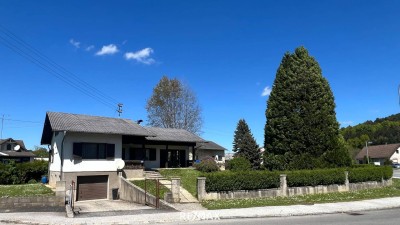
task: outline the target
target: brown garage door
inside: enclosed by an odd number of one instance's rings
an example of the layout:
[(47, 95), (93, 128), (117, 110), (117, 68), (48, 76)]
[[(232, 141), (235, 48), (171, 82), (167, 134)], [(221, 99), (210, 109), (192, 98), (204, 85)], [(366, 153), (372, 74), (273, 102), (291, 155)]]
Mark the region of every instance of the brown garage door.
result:
[(106, 199), (107, 197), (107, 190), (108, 176), (106, 175), (104, 176), (78, 176), (77, 179), (77, 201), (87, 200), (98, 199)]

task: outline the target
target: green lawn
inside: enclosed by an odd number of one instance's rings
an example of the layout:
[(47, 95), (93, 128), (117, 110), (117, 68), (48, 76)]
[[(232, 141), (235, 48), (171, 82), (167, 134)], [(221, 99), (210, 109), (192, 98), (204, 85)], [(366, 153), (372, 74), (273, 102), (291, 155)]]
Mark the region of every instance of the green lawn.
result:
[(22, 185), (0, 185), (0, 197), (7, 197), (5, 196), (12, 197), (20, 197), (39, 196), (44, 196), (42, 195), (49, 196), (54, 195), (54, 192), (49, 188), (44, 185), (40, 184), (26, 184)]
[[(154, 196), (156, 196), (156, 187), (155, 180), (147, 180), (146, 187), (148, 192)], [(165, 186), (160, 184), (160, 188), (159, 197), (162, 199), (164, 199), (165, 192), (166, 193), (171, 191), (166, 187)], [(145, 180), (135, 180), (130, 182), (141, 188), (144, 190), (145, 188)]]
[(223, 200), (218, 200), (206, 201), (202, 202), (203, 206), (208, 209), (217, 209), (240, 208), (256, 207), (265, 206), (276, 206), (304, 204), (329, 203), (336, 202), (341, 202), (362, 200), (379, 198), (394, 197), (400, 196), (400, 179), (393, 179), (393, 185), (389, 187), (380, 188), (349, 192), (322, 194), (309, 195), (288, 197), (264, 198), (245, 199)]
[(198, 171), (194, 169), (188, 168), (183, 168), (181, 169), (162, 169), (159, 171), (161, 175), (168, 179), (172, 177), (180, 177), (181, 179), (181, 184), (184, 189), (185, 189), (195, 197), (197, 196), (197, 177), (201, 176), (201, 172)]

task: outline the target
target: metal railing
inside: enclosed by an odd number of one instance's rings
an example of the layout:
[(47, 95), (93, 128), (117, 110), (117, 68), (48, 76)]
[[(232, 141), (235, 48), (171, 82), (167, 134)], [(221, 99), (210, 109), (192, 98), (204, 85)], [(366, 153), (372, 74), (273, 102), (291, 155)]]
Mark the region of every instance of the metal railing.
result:
[(70, 209), (74, 210), (74, 196), (75, 182), (73, 181), (71, 181), (69, 193), (68, 200), (68, 205), (72, 208)]

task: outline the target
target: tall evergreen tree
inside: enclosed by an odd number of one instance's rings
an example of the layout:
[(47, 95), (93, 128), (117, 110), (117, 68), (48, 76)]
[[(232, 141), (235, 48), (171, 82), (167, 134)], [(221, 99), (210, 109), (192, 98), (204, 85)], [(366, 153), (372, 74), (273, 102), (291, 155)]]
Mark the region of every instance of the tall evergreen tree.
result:
[[(278, 69), (271, 93), (268, 100), (266, 113), (265, 140), (264, 144), (267, 154), (274, 155), (282, 155), (286, 157), (285, 162), (290, 162), (292, 160), (301, 159), (298, 163), (303, 165), (296, 165), (286, 166), (285, 168), (310, 168), (321, 166), (314, 164), (323, 163), (332, 163), (331, 160), (325, 161), (326, 155), (339, 155), (334, 153), (339, 152), (343, 153), (343, 161), (347, 164), (351, 163), (350, 159), (343, 149), (344, 147), (339, 140), (339, 124), (336, 119), (334, 98), (328, 82), (323, 76), (318, 63), (308, 52), (304, 47), (298, 47), (293, 54), (289, 53), (285, 54)], [(316, 160), (320, 158), (323, 162)]]
[(260, 167), (261, 159), (261, 155), (259, 151), (259, 147), (254, 138), (251, 132), (249, 127), (244, 119), (240, 119), (238, 123), (237, 127), (234, 133), (233, 151), (235, 152), (235, 156), (243, 157), (250, 161), (251, 164), (253, 169), (257, 169)]

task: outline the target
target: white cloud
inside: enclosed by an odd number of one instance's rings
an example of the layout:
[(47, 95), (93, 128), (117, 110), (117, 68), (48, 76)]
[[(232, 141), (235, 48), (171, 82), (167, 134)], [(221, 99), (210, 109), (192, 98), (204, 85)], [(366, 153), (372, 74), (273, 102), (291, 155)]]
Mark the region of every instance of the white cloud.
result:
[(85, 48), (86, 51), (92, 51), (90, 50), (94, 49), (94, 45), (91, 45)]
[(70, 41), (69, 41), (71, 45), (72, 45), (76, 48), (80, 48), (80, 42), (73, 40), (75, 39), (70, 39)]
[(268, 86), (266, 86), (263, 90), (263, 91), (261, 95), (262, 97), (267, 96), (269, 96), (272, 90), (273, 89)]
[(98, 56), (105, 55), (112, 55), (118, 52), (119, 51), (116, 45), (112, 44), (109, 45), (101, 47), (103, 48), (97, 52), (96, 53), (95, 55), (100, 55)]
[(124, 56), (126, 60), (135, 60), (138, 62), (149, 65), (155, 63), (155, 60), (149, 56), (153, 53), (153, 49), (151, 48), (144, 48), (144, 49), (134, 52), (126, 52)]
[(351, 125), (353, 124), (353, 121), (342, 121), (341, 120), (340, 125), (343, 126), (348, 125), (346, 126)]

